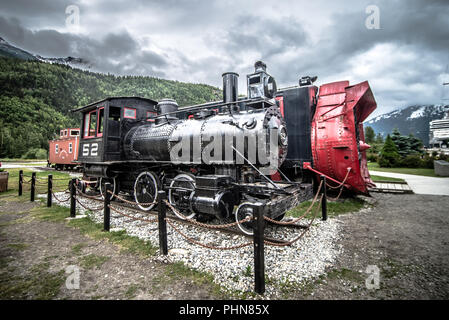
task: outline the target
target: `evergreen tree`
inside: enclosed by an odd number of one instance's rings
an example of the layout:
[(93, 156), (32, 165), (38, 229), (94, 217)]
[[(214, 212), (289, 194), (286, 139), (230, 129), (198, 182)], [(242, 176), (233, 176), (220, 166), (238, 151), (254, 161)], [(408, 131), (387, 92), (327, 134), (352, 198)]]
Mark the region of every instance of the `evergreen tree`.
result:
[(376, 136), (375, 141), (375, 143), (382, 144), (384, 143), (384, 140), (381, 134), (379, 132)]
[(380, 167), (392, 167), (396, 166), (399, 162), (400, 160), (400, 156), (398, 152), (398, 149), (390, 136), (391, 135), (387, 135), (385, 142), (380, 152), (379, 159), (378, 157), (378, 162)]
[(375, 142), (375, 133), (372, 127), (368, 126), (364, 129), (365, 137), (365, 141), (369, 144), (371, 144)]

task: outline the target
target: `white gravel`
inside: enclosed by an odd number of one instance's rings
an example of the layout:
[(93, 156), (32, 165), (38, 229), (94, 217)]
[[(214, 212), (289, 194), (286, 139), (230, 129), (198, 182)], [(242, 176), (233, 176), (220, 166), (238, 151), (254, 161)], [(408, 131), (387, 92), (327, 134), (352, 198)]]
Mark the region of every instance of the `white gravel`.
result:
[[(265, 245), (265, 273), (269, 280), (266, 284), (266, 294), (262, 297), (267, 299), (280, 297), (282, 284), (297, 283), (319, 276), (325, 272), (326, 267), (331, 267), (343, 249), (335, 244), (340, 237), (341, 221), (337, 218), (331, 218), (326, 221), (322, 221), (317, 217), (309, 231), (299, 240), (290, 246), (280, 247)], [(167, 225), (169, 255), (165, 256), (158, 254), (154, 259), (164, 262), (172, 262), (181, 261), (186, 265), (194, 269), (212, 274), (215, 282), (233, 293), (254, 291), (254, 274), (253, 245), (238, 249), (230, 250), (213, 250), (190, 243), (169, 225)], [(252, 241), (244, 236), (229, 234), (173, 221), (177, 228), (190, 237), (202, 243), (222, 247), (229, 247)], [(153, 246), (158, 247), (159, 240), (157, 223), (146, 223), (139, 221), (134, 221), (127, 217), (121, 216), (111, 210), (111, 230), (125, 229), (128, 234), (149, 241)], [(303, 230), (268, 225), (266, 229), (266, 236), (288, 240), (296, 238)], [(95, 222), (103, 223), (103, 211), (90, 212), (77, 205), (77, 211), (81, 214), (86, 214)], [(84, 198), (79, 198), (81, 202), (88, 207), (97, 208), (103, 204), (99, 202)], [(134, 211), (119, 209), (133, 216), (153, 218), (156, 216), (141, 214)], [(59, 203), (53, 198), (54, 203), (69, 207), (71, 202)], [(59, 198), (66, 199), (68, 194), (56, 194)], [(308, 224), (310, 220), (302, 219), (301, 224)]]

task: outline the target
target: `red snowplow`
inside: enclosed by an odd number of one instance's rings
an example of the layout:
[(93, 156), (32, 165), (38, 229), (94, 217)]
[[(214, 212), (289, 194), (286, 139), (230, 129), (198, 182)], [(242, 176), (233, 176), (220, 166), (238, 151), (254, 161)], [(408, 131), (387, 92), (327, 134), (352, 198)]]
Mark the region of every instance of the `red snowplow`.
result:
[(349, 85), (349, 81), (341, 81), (322, 85), (319, 90), (317, 105), (311, 127), (311, 137), (313, 161), (313, 168), (307, 168), (317, 173), (326, 175), (331, 186), (338, 187), (342, 185), (349, 189), (359, 193), (368, 193), (368, 187), (374, 185), (370, 177), (367, 166), (366, 151), (370, 147), (365, 141), (363, 126), (363, 122), (377, 107), (373, 94), (367, 81), (354, 85)]

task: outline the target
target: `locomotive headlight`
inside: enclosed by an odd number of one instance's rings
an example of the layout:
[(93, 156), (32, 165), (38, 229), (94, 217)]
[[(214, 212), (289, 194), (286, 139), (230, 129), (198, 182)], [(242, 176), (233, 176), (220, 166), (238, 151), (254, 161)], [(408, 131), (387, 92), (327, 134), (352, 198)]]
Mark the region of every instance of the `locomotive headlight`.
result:
[(280, 128), (278, 130), (278, 138), (280, 145), (285, 146), (288, 144), (288, 137), (286, 129), (284, 126), (280, 126)]

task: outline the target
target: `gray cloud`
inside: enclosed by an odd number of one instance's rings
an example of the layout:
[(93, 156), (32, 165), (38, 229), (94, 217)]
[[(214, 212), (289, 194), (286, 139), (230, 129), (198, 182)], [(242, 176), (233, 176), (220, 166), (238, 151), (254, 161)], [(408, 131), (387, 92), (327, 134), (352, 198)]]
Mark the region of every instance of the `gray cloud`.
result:
[(96, 71), (113, 73), (121, 75), (132, 75), (130, 74), (161, 76), (165, 75), (161, 68), (165, 66), (167, 62), (165, 57), (149, 50), (143, 49), (135, 39), (125, 30), (115, 33), (109, 33), (101, 39), (94, 39), (88, 36), (66, 33), (62, 33), (55, 30), (44, 30), (32, 31), (22, 26), (17, 18), (6, 19), (0, 16), (0, 30), (3, 30), (3, 37), (8, 41), (20, 47), (45, 57), (62, 57), (71, 56), (80, 57), (88, 61)]
[[(441, 78), (449, 61), (447, 46), (449, 42), (449, 6), (447, 1), (410, 0), (406, 1), (376, 0), (314, 1), (284, 1), (274, 4), (251, 0), (241, 2), (236, 0), (220, 1), (193, 0), (185, 1), (101, 0), (85, 2), (73, 1), (12, 1), (0, 0), (0, 36), (27, 50), (47, 56), (76, 56), (90, 60), (96, 70), (120, 74), (152, 75), (184, 81), (201, 82), (221, 86), (221, 72), (236, 71), (242, 76), (252, 71), (255, 60), (262, 59), (267, 63), (269, 72), (276, 77), (279, 86), (297, 85), (298, 77), (305, 75), (319, 75), (318, 83), (348, 79), (354, 82), (369, 80), (379, 105), (377, 113), (386, 112), (392, 108), (418, 103), (440, 103)], [(80, 7), (83, 33), (64, 32), (65, 7), (73, 3)], [(370, 30), (365, 27), (367, 5), (378, 5), (380, 12), (380, 30)], [(244, 81), (241, 81), (240, 92), (245, 93)]]

